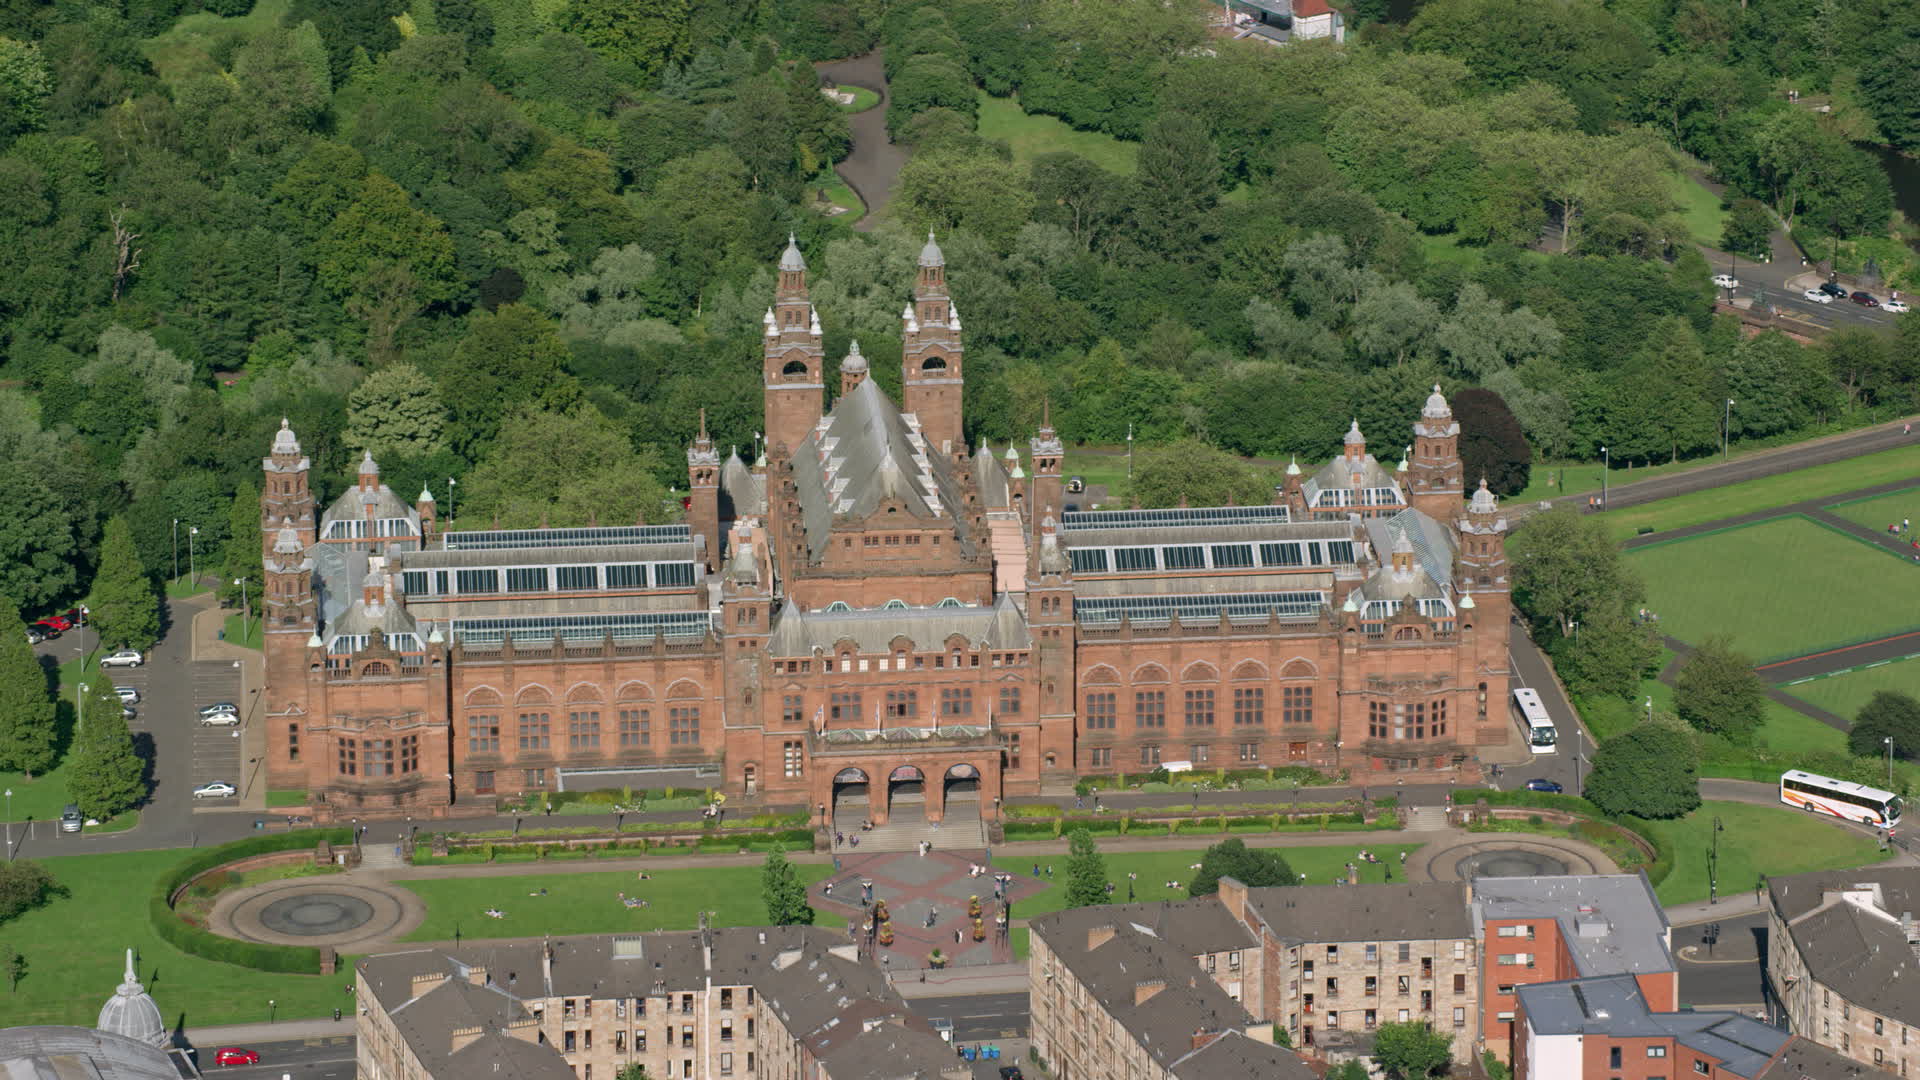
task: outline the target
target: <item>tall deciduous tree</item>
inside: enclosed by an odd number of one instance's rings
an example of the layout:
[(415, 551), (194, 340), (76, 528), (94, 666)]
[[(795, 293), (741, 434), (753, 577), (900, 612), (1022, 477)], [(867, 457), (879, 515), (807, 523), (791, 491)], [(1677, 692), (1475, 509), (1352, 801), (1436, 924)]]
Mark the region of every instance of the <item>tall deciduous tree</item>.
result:
[(1742, 742), (1750, 739), (1765, 717), (1764, 688), (1750, 658), (1734, 650), (1726, 636), (1714, 636), (1701, 643), (1682, 665), (1675, 680), (1674, 701), (1679, 715), (1696, 728)]
[(121, 702), (108, 675), (97, 671), (92, 673), (77, 701), (78, 714), (71, 757), (74, 764), (68, 782), (69, 794), (86, 815), (104, 821), (139, 804), (147, 795), (144, 761), (137, 755)]
[(1920, 701), (1909, 695), (1891, 691), (1878, 691), (1858, 712), (1848, 733), (1848, 748), (1858, 756), (1878, 756), (1887, 753), (1886, 739), (1892, 739), (1892, 754), (1905, 760), (1920, 759)]
[(129, 525), (124, 517), (115, 517), (109, 521), (104, 533), (99, 567), (88, 599), (89, 615), (103, 646), (110, 648), (128, 647), (145, 650), (158, 640), (160, 629), (159, 599), (152, 580), (140, 563)]
[(1184, 500), (1191, 506), (1250, 505), (1264, 503), (1272, 496), (1269, 482), (1236, 457), (1196, 439), (1185, 439), (1138, 453), (1130, 495), (1146, 507), (1172, 507)]
[(37, 44), (0, 36), (0, 148), (4, 148), (18, 136), (43, 129), (45, 123), (45, 107), (54, 87), (53, 78)]
[(480, 520), (497, 517), (507, 527), (578, 526), (598, 520), (607, 524), (660, 519), (668, 513), (666, 492), (655, 478), (652, 456), (636, 451), (626, 435), (589, 403), (567, 412), (529, 409), (507, 420), (492, 453), (460, 487), (462, 514)]
[(806, 886), (801, 882), (793, 865), (787, 858), (783, 847), (779, 847), (767, 854), (763, 864), (762, 890), (770, 925), (812, 925), (814, 913), (808, 903)]
[(1481, 478), (1485, 478), (1491, 490), (1503, 496), (1516, 494), (1527, 486), (1530, 478), (1532, 452), (1519, 423), (1501, 396), (1493, 390), (1476, 387), (1458, 391), (1449, 402), (1461, 430), (1459, 452), (1467, 485), (1471, 488)]
[(690, 7), (688, 0), (570, 0), (558, 17), (560, 29), (572, 33), (609, 57), (634, 63), (648, 79), (685, 58), (688, 44)]
[(1174, 111), (1157, 115), (1146, 130), (1139, 154), (1131, 219), (1132, 231), (1146, 250), (1181, 259), (1197, 252), (1205, 240), (1204, 220), (1217, 203), (1222, 192), (1222, 178), (1218, 150), (1208, 136), (1205, 124), (1192, 116)]
[(431, 380), (414, 364), (400, 363), (372, 373), (348, 395), (349, 414), (345, 442), (350, 447), (371, 450), (377, 458), (422, 456), (446, 448), (447, 412)]
[(1685, 733), (1659, 723), (1643, 723), (1633, 729), (1603, 742), (1597, 750), (1583, 794), (1604, 812), (1658, 819), (1681, 817), (1701, 804), (1698, 788), (1697, 753)]
[(34, 774), (44, 772), (53, 766), (55, 747), (55, 709), (46, 674), (26, 640), (22, 618), (10, 599), (0, 594), (0, 769), (25, 773), (30, 781)]
[(1090, 832), (1084, 828), (1077, 828), (1070, 833), (1065, 900), (1065, 906), (1070, 908), (1103, 904), (1109, 899), (1106, 892), (1107, 876), (1104, 861)]
[(410, 205), (406, 192), (384, 174), (368, 173), (353, 202), (340, 212), (322, 233), (316, 245), (320, 284), (338, 296), (370, 301), (381, 288), (383, 274), (402, 267), (411, 275), (417, 295), (424, 304), (450, 298), (458, 291), (452, 241), (439, 219)]
[(54, 877), (41, 863), (31, 860), (21, 860), (0, 865), (0, 924), (8, 921), (45, 903), (60, 891)]
[(1563, 508), (1532, 516), (1514, 532), (1507, 548), (1513, 570), (1516, 604), (1537, 623), (1555, 627), (1561, 637), (1571, 637), (1575, 622), (1585, 623), (1598, 609), (1629, 610), (1644, 598), (1644, 585), (1625, 563), (1602, 521)]
[(1421, 1080), (1438, 1075), (1450, 1062), (1452, 1037), (1436, 1031), (1425, 1021), (1384, 1023), (1376, 1030), (1372, 1058), (1393, 1080)]
[(1230, 877), (1249, 887), (1285, 886), (1295, 884), (1298, 880), (1279, 850), (1264, 848), (1250, 848), (1238, 837), (1209, 846), (1203, 855), (1200, 869), (1193, 874), (1188, 886), (1189, 896), (1195, 897), (1217, 893), (1219, 878)]
[(245, 603), (257, 611), (262, 601), (263, 570), (263, 545), (261, 533), (261, 509), (259, 492), (251, 481), (244, 481), (237, 489), (229, 513), (221, 578), (218, 591), (222, 605), (229, 606)]

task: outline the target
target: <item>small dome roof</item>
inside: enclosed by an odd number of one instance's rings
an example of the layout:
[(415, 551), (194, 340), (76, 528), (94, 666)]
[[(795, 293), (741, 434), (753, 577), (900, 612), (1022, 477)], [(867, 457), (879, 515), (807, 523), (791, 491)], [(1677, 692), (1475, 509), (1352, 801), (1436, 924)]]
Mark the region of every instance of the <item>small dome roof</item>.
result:
[(379, 468), (371, 454), (370, 449), (365, 449), (363, 453), (363, 458), (359, 467), (359, 474), (364, 475), (379, 475)]
[(1342, 606), (1342, 611), (1348, 613), (1358, 613), (1360, 609), (1354, 593), (1350, 592), (1347, 597)]
[(944, 254), (936, 242), (934, 234), (930, 229), (928, 234), (927, 241), (921, 250), (918, 257), (918, 265), (924, 267), (944, 266)]
[(808, 268), (806, 262), (798, 247), (795, 235), (790, 233), (789, 242), (780, 259), (779, 266), (780, 271), (804, 271)]
[(1479, 487), (1472, 497), (1469, 508), (1471, 512), (1479, 514), (1489, 514), (1497, 511), (1497, 503), (1496, 498), (1488, 487), (1486, 479), (1482, 477)]
[(1365, 439), (1358, 426), (1357, 418), (1352, 421), (1349, 431), (1345, 434), (1343, 442), (1348, 445), (1364, 445)]
[(276, 454), (297, 454), (301, 452), (301, 448), (287, 418), (283, 417), (282, 423), (279, 430), (276, 434), (272, 447), (272, 452)]
[(1411, 554), (1415, 551), (1409, 535), (1405, 532), (1401, 532), (1392, 548), (1393, 554)]
[(1470, 594), (1462, 593), (1456, 608), (1460, 610), (1471, 610), (1476, 606)]
[(320, 648), (325, 646), (324, 640), (318, 635), (317, 631), (311, 633), (307, 643), (307, 648)]
[(1448, 419), (1452, 416), (1450, 408), (1445, 398), (1441, 393), (1439, 385), (1436, 383), (1422, 410), (1422, 418), (1433, 419)]
[(156, 1004), (138, 980), (134, 967), (133, 950), (127, 949), (123, 980), (112, 997), (102, 1006), (96, 1027), (100, 1031), (123, 1036), (157, 1048), (168, 1044), (170, 1036)]
[(423, 486), (422, 492), (415, 502), (420, 503), (433, 503), (436, 501), (427, 487)]
[(1297, 461), (1297, 457), (1291, 459), (1285, 471), (1285, 475), (1292, 476), (1298, 476), (1302, 474), (1302, 470)]
[(868, 370), (868, 362), (861, 353), (858, 341), (854, 340), (851, 344), (849, 352), (841, 365), (841, 372), (864, 372)]

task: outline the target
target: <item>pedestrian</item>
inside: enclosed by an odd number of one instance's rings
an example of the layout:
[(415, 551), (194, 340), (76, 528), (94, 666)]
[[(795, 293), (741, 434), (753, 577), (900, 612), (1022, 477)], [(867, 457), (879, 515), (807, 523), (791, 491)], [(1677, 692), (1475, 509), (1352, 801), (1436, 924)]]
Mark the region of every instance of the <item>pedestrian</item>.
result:
[(1074, 801), (1074, 806), (1076, 810), (1082, 809), (1084, 804), (1081, 796), (1076, 795)]
[(954, 932), (954, 940), (957, 946), (963, 942), (963, 931), (957, 927)]

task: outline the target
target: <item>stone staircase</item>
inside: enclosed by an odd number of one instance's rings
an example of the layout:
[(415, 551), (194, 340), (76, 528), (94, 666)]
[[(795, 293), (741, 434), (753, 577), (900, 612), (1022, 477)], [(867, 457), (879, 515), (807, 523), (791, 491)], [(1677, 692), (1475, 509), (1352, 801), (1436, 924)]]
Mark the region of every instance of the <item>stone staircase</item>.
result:
[(1450, 827), (1446, 808), (1439, 806), (1424, 806), (1418, 807), (1404, 808), (1403, 813), (1406, 831), (1423, 832), (1443, 831)]
[(396, 853), (396, 845), (391, 843), (362, 843), (359, 870), (379, 870), (402, 869), (408, 865), (402, 857)]
[(864, 803), (836, 806), (836, 832), (859, 837), (858, 848), (840, 847), (839, 852), (856, 854), (917, 851), (921, 841), (929, 841), (938, 851), (981, 851), (987, 848), (987, 840), (977, 801), (956, 799), (948, 801), (944, 820), (937, 828), (926, 820), (923, 803), (896, 800), (890, 810), (888, 823), (863, 832), (858, 828), (865, 816)]

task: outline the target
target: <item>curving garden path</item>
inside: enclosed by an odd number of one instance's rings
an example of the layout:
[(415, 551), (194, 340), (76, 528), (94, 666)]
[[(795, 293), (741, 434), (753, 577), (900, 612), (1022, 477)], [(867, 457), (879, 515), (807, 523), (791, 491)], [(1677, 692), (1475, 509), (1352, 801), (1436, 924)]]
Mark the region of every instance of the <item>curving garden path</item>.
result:
[(863, 56), (817, 65), (818, 74), (836, 84), (862, 87), (880, 94), (878, 105), (848, 117), (852, 138), (852, 150), (847, 158), (836, 164), (835, 171), (865, 203), (865, 214), (851, 226), (857, 231), (871, 231), (890, 198), (897, 178), (909, 155), (905, 148), (892, 142), (886, 129), (887, 85), (884, 72), (883, 49), (877, 49)]

